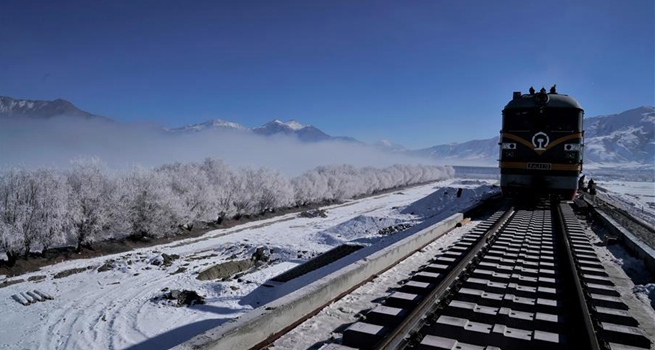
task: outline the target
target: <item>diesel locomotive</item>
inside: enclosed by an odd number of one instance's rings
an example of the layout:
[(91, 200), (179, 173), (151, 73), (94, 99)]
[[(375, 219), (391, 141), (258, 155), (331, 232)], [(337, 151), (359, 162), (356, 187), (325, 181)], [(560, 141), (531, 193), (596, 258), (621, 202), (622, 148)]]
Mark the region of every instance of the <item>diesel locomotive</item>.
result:
[(543, 87), (538, 93), (531, 87), (529, 93), (513, 92), (513, 98), (502, 110), (502, 128), (500, 132), (500, 152), (499, 163), (501, 175), (501, 190), (506, 197), (531, 197), (545, 195), (554, 195), (566, 199), (574, 199), (578, 186), (578, 178), (582, 170), (584, 141), (583, 120), (584, 111), (575, 99), (567, 95), (557, 93), (554, 85), (548, 93)]

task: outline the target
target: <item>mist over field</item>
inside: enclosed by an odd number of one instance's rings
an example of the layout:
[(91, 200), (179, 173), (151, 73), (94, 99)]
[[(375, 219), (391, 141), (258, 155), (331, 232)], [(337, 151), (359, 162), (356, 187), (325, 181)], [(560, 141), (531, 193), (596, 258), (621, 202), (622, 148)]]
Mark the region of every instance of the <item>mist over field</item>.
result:
[[(283, 208), (344, 200), (388, 189), (450, 178), (455, 173), (451, 167), (435, 166), (421, 159), (384, 152), (359, 142), (330, 139), (317, 142), (306, 141), (281, 133), (263, 136), (246, 129), (210, 129), (197, 132), (180, 132), (166, 129), (154, 124), (118, 124), (109, 119), (91, 115), (69, 114), (53, 117), (35, 114), (30, 103), (12, 102), (9, 107), (28, 105), (29, 113), (14, 113), (0, 118), (0, 209), (5, 215), (0, 220), (0, 250), (12, 264), (19, 255), (28, 256), (34, 248), (42, 252), (53, 246), (82, 246), (95, 241), (128, 237), (160, 237), (180, 234), (197, 223), (220, 223), (223, 219), (238, 218), (244, 215), (258, 215)], [(73, 104), (54, 102), (69, 108)]]
[(360, 167), (370, 166), (381, 167), (397, 164), (437, 164), (434, 160), (382, 152), (373, 147), (351, 142), (333, 140), (313, 143), (305, 143), (287, 135), (260, 136), (246, 131), (224, 130), (208, 130), (198, 133), (170, 133), (153, 124), (121, 124), (99, 120), (84, 120), (62, 117), (47, 119), (0, 119), (0, 167), (18, 166), (31, 168), (43, 166), (68, 167), (72, 159), (83, 157), (98, 157), (111, 168), (119, 169), (130, 167), (136, 164), (148, 167), (159, 166), (165, 163), (199, 161), (207, 157), (218, 158), (233, 166), (262, 166), (276, 169), (287, 175), (293, 176), (320, 165), (337, 164), (351, 164)]

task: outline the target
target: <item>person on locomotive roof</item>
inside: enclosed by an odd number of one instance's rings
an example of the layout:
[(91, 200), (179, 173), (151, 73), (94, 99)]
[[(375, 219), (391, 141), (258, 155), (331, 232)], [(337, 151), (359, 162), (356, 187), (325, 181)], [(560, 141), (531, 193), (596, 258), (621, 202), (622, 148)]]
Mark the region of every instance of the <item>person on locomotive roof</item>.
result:
[[(556, 84), (554, 84), (550, 89), (549, 93), (552, 94), (557, 94), (556, 89)], [(532, 87), (530, 87), (529, 92), (530, 95), (534, 95), (536, 90)], [(545, 88), (542, 87), (541, 91), (540, 89), (540, 93), (546, 93), (546, 92)]]

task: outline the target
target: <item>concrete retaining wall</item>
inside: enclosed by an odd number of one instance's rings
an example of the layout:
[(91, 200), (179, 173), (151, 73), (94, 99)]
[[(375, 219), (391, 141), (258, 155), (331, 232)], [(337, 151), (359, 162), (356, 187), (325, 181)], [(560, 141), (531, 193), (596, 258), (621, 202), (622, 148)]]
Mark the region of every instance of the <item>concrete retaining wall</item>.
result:
[(356, 287), (373, 276), (385, 270), (415, 251), (421, 248), (451, 229), (463, 219), (463, 214), (457, 213), (440, 222), (409, 235), (383, 248), (376, 244), (365, 248), (351, 255), (362, 258), (325, 277), (246, 314), (237, 319), (205, 332), (180, 345), (172, 348), (178, 350), (203, 349), (221, 349), (244, 350), (249, 349), (263, 342), (328, 304), (340, 296)]

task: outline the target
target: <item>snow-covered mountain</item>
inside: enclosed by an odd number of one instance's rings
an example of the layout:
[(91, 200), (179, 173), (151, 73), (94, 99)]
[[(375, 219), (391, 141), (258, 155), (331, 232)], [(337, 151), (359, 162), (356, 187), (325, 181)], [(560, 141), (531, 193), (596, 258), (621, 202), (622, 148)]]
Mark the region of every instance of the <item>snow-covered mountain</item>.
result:
[(655, 164), (655, 107), (649, 106), (644, 106), (613, 115), (585, 119), (585, 141), (586, 147), (585, 156), (586, 162), (601, 165), (610, 165), (618, 163), (649, 164)]
[(260, 136), (285, 135), (295, 137), (304, 142), (319, 142), (329, 140), (338, 140), (350, 142), (360, 142), (352, 138), (346, 137), (334, 137), (327, 134), (312, 125), (305, 125), (300, 123), (296, 120), (292, 120), (285, 122), (275, 119), (259, 127), (249, 128), (237, 123), (217, 119), (208, 121), (203, 123), (186, 125), (182, 127), (167, 129), (167, 131), (176, 133), (180, 132), (185, 133), (201, 132), (209, 130), (237, 131), (244, 132), (251, 132)]
[[(231, 132), (248, 132), (263, 136), (269, 136), (281, 134), (298, 138), (301, 142), (318, 142), (330, 140), (335, 140), (362, 144), (362, 142), (350, 137), (335, 137), (327, 134), (312, 125), (305, 125), (295, 120), (284, 122), (276, 119), (259, 127), (251, 128), (232, 122), (219, 119), (215, 119), (200, 123), (171, 128), (163, 128), (167, 133), (195, 133), (213, 130), (219, 130)], [(81, 119), (113, 121), (111, 119), (84, 111), (78, 108), (70, 102), (62, 99), (58, 99), (53, 101), (17, 99), (5, 96), (0, 96), (0, 119), (15, 119), (33, 120), (48, 119), (56, 117), (83, 118)]]
[[(655, 166), (655, 107), (649, 106), (644, 106), (613, 115), (585, 118), (584, 122), (585, 136), (585, 165), (593, 167), (614, 166), (620, 165), (634, 167)], [(424, 156), (457, 165), (475, 164), (480, 165), (497, 165), (499, 136), (490, 139), (476, 140), (460, 143), (445, 144), (409, 152), (415, 155)]]
[(254, 128), (253, 131), (258, 134), (268, 136), (278, 134), (292, 135), (297, 137), (300, 140), (304, 142), (316, 142), (325, 141), (330, 139), (333, 137), (310, 125), (304, 125), (295, 120), (284, 122), (276, 119), (257, 128)]
[(177, 132), (190, 133), (199, 132), (207, 130), (230, 130), (245, 131), (249, 129), (240, 124), (219, 119), (215, 119), (203, 123), (195, 124), (191, 124), (180, 127), (168, 129), (167, 130), (171, 132)]
[(70, 102), (62, 99), (57, 99), (52, 101), (16, 99), (5, 96), (0, 96), (0, 118), (16, 118), (39, 119), (46, 119), (63, 116), (67, 117), (87, 119), (93, 119), (111, 121), (111, 119), (81, 110)]
[(374, 143), (373, 145), (377, 148), (381, 150), (389, 152), (398, 153), (406, 152), (408, 150), (403, 146), (386, 139), (382, 139)]
[(410, 151), (412, 155), (427, 157), (446, 162), (453, 165), (469, 165), (492, 166), (497, 165), (498, 153), (499, 155), (498, 147), (499, 137), (488, 139), (467, 141), (463, 143), (453, 143), (434, 146), (429, 148)]
[[(585, 118), (585, 165), (593, 167), (612, 167), (619, 166), (640, 167), (655, 166), (655, 106), (645, 106), (612, 115)], [(453, 165), (472, 165), (493, 166), (497, 165), (498, 151), (498, 136), (487, 139), (439, 145), (419, 150), (409, 150), (388, 140), (377, 141), (371, 146), (387, 152), (432, 158)], [(165, 130), (170, 133), (194, 133), (215, 130), (250, 133), (263, 136), (284, 135), (295, 137), (304, 142), (317, 142), (333, 140), (365, 144), (351, 137), (334, 137), (311, 125), (302, 124), (296, 120), (282, 121), (276, 119), (259, 127), (249, 128), (237, 123), (217, 119)], [(23, 119), (36, 120), (64, 116), (80, 119), (112, 121), (110, 119), (81, 110), (70, 102), (62, 99), (51, 101), (14, 99), (10, 97), (0, 96), (0, 119)]]

